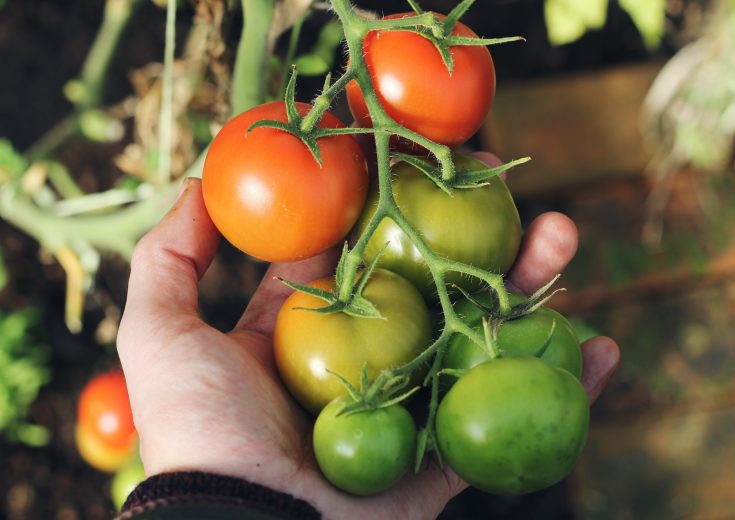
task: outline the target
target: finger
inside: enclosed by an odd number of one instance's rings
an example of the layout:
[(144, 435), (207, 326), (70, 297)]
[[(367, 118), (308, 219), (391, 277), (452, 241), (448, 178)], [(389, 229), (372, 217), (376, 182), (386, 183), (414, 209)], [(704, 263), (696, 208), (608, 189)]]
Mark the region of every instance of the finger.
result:
[(491, 167), (501, 166), (502, 162), (496, 155), (486, 151), (477, 151), (470, 154), (470, 155), (480, 160), (486, 164)]
[(587, 393), (590, 404), (595, 401), (611, 377), (618, 366), (620, 361), (620, 353), (619, 348), (615, 341), (607, 337), (600, 336), (588, 340), (582, 344), (583, 371), (581, 379), (583, 385)]
[(182, 191), (177, 201), (160, 223), (140, 240), (133, 253), (127, 300), (122, 322), (120, 343), (125, 344), (127, 329), (135, 331), (136, 335), (148, 333), (150, 328), (168, 320), (185, 319), (197, 316), (198, 302), (197, 283), (208, 267), (215, 253), (220, 236), (206, 212), (201, 191), (201, 182), (197, 179), (187, 179), (182, 187)]
[(563, 271), (576, 252), (578, 244), (578, 233), (575, 224), (565, 215), (555, 212), (549, 212), (541, 215), (534, 220), (525, 233), (518, 256), (514, 265), (508, 275), (509, 284), (524, 294), (530, 294), (545, 285), (555, 276)]
[(334, 274), (334, 268), (339, 257), (339, 251), (336, 247), (309, 259), (296, 262), (275, 263), (271, 265), (264, 276), (263, 280), (252, 297), (243, 315), (233, 330), (237, 331), (246, 330), (253, 330), (270, 336), (273, 331), (277, 314), (286, 298), (294, 291), (282, 283), (278, 278), (298, 283), (305, 284), (316, 279), (326, 277)]

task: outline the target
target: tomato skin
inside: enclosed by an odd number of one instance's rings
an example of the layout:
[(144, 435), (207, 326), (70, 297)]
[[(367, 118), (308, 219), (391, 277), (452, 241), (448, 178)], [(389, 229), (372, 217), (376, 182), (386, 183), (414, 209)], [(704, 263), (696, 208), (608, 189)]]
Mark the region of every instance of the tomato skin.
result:
[[(422, 135), (435, 142), (454, 147), (464, 143), (479, 129), (489, 110), (495, 93), (495, 71), (490, 53), (485, 46), (456, 46), (449, 48), (454, 60), (454, 69), (451, 75), (434, 45), (421, 35), (407, 31), (372, 31), (366, 36), (363, 46), (366, 63), (380, 104), (391, 118), (401, 125)], [(346, 87), (348, 103), (357, 123), (364, 127), (373, 126), (359, 85), (353, 80)], [(459, 21), (453, 29), (452, 35), (476, 37), (475, 33)], [(416, 15), (411, 12), (386, 16), (385, 19), (398, 18)]]
[[(566, 318), (554, 310), (547, 307), (542, 307), (532, 313), (519, 318), (503, 322), (499, 328), (497, 342), (503, 357), (522, 356), (533, 356), (545, 343), (553, 323), (555, 323), (554, 333), (541, 359), (558, 368), (566, 370), (579, 379), (582, 371), (582, 360), (578, 337), (572, 326)], [(465, 336), (457, 334), (448, 347), (443, 362), (444, 368), (469, 369), (483, 362), (490, 360), (489, 354)], [(482, 323), (483, 311), (464, 298), (455, 305), (455, 311), (472, 328), (482, 333)], [(516, 294), (511, 294), (511, 304), (521, 303), (525, 298)], [(490, 303), (486, 293), (481, 293), (478, 297), (482, 303)]]
[(570, 472), (585, 444), (589, 421), (589, 407), (585, 392), (580, 382), (566, 370), (556, 368), (535, 357), (514, 357), (500, 359), (480, 364), (461, 377), (440, 403), (436, 418), (437, 443), (444, 459), (468, 484), (487, 492), (506, 495), (516, 495), (535, 491), (549, 486), (561, 480)]
[(78, 423), (75, 428), (75, 443), (78, 451), (82, 459), (91, 466), (100, 471), (111, 473), (116, 471), (126, 465), (134, 456), (137, 450), (137, 434), (129, 446), (111, 446), (103, 442), (95, 432), (91, 431), (82, 424)]
[[(237, 116), (227, 123), (214, 139), (207, 154), (202, 177), (202, 188), (205, 205), (212, 221), (226, 239), (247, 254), (268, 261), (293, 261), (313, 256), (336, 244), (348, 233), (361, 211), (368, 189), (367, 163), (360, 147), (352, 136), (330, 136), (318, 140), (323, 166), (319, 166), (309, 150), (299, 139), (284, 131), (262, 127), (248, 132), (249, 127), (258, 120), (267, 119), (287, 122), (285, 102), (275, 101), (255, 107)], [(339, 128), (344, 126), (335, 116), (325, 112), (319, 128)], [(297, 103), (297, 108), (303, 116), (309, 111), (310, 105)]]
[(329, 403), (319, 415), (315, 423), (313, 437), (314, 452), (320, 468), (325, 476), (334, 486), (355, 495), (368, 495), (378, 493), (397, 483), (412, 465), (416, 448), (416, 429), (413, 419), (404, 407), (398, 405), (352, 414), (337, 415), (350, 400), (347, 396), (342, 396)]
[[(509, 190), (499, 178), (491, 178), (486, 186), (472, 189), (455, 189), (450, 197), (421, 172), (404, 161), (393, 166), (393, 191), (396, 202), (408, 220), (421, 235), (432, 250), (438, 255), (496, 273), (505, 273), (512, 265), (517, 255), (521, 238), (521, 226), (519, 214)], [(436, 288), (421, 254), (404, 232), (391, 219), (384, 219), (367, 245), (364, 256), (366, 261), (370, 261), (383, 249), (378, 265), (406, 277), (431, 301), (435, 298)], [(363, 213), (356, 227), (358, 234), (365, 229), (377, 206), (378, 192), (375, 186), (371, 191)], [(447, 273), (446, 281), (470, 290), (480, 287), (478, 280), (455, 273)], [(459, 155), (454, 158), (458, 168), (486, 168), (485, 164), (473, 157)]]
[(102, 445), (114, 451), (127, 451), (137, 438), (124, 375), (121, 371), (117, 370), (97, 375), (91, 379), (83, 389), (78, 402), (78, 409), (77, 422), (89, 435), (94, 437)]
[[(324, 307), (325, 301), (296, 291), (285, 301), (277, 317), (274, 333), (274, 351), (277, 367), (286, 386), (298, 402), (316, 416), (327, 403), (346, 392), (345, 388), (338, 378), (328, 373), (327, 369), (338, 374), (359, 388), (362, 367), (366, 366), (369, 379), (373, 379), (382, 369), (400, 366), (412, 360), (430, 344), (431, 324), (428, 309), (419, 292), (407, 280), (391, 272), (376, 268), (362, 294), (374, 304), (385, 319), (356, 318), (343, 313), (321, 314), (294, 308), (299, 307), (313, 308)], [(334, 279), (320, 279), (309, 284), (328, 291), (334, 288)], [(418, 380), (422, 375), (417, 373), (413, 376)]]
[(134, 457), (128, 463), (117, 471), (113, 477), (110, 486), (110, 495), (117, 511), (120, 511), (129, 494), (145, 479), (145, 474), (143, 465), (139, 457)]

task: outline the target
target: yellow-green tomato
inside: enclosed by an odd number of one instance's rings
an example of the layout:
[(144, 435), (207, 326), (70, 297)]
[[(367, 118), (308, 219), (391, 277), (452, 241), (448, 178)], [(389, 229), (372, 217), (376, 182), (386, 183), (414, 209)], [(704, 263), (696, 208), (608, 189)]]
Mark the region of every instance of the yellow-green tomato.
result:
[[(311, 295), (295, 292), (285, 301), (277, 317), (274, 333), (274, 353), (278, 370), (287, 388), (300, 404), (315, 415), (328, 403), (346, 391), (342, 382), (329, 371), (339, 374), (353, 385), (359, 388), (362, 368), (366, 367), (368, 377), (371, 381), (381, 370), (400, 366), (412, 360), (429, 345), (431, 337), (431, 324), (428, 309), (419, 291), (404, 278), (387, 270), (375, 269), (362, 294), (375, 305), (384, 319), (352, 317), (344, 313), (321, 314), (298, 308), (317, 308), (325, 306), (325, 302)], [(334, 290), (334, 279), (315, 280), (309, 285), (326, 290)]]
[[(502, 323), (498, 330), (497, 342), (503, 357), (522, 356), (533, 356), (543, 347), (554, 325), (549, 343), (541, 358), (551, 365), (567, 370), (577, 378), (581, 375), (582, 361), (579, 339), (571, 324), (563, 315), (547, 307), (542, 307), (531, 313)], [(443, 363), (445, 368), (468, 369), (490, 359), (488, 352), (463, 335), (456, 335), (448, 347)], [(485, 312), (464, 298), (455, 305), (455, 311), (470, 326), (482, 334), (482, 318)], [(518, 304), (526, 299), (519, 295), (511, 294), (511, 304)], [(490, 303), (486, 293), (481, 293), (477, 297), (484, 304)]]
[(399, 481), (413, 463), (416, 447), (416, 429), (412, 417), (403, 406), (396, 404), (386, 407), (355, 413), (338, 415), (351, 398), (342, 396), (328, 404), (319, 415), (314, 425), (313, 440), (314, 452), (321, 471), (332, 484), (342, 490), (358, 495), (378, 494)]
[[(505, 273), (512, 265), (518, 252), (521, 238), (521, 225), (518, 212), (508, 188), (499, 178), (490, 179), (485, 186), (472, 189), (455, 189), (450, 196), (440, 189), (419, 170), (405, 162), (401, 162), (393, 167), (393, 191), (397, 205), (433, 251), (440, 256), (465, 263), (495, 273)], [(367, 262), (383, 251), (378, 265), (404, 276), (417, 286), (428, 299), (435, 300), (436, 290), (433, 280), (420, 252), (396, 223), (384, 218), (369, 242), (364, 255)], [(356, 230), (361, 233), (374, 213), (378, 199), (377, 187), (373, 186)], [(458, 169), (482, 169), (488, 166), (473, 157), (459, 155), (454, 158)], [(479, 287), (476, 279), (449, 272), (446, 281), (468, 289)]]
[(586, 394), (579, 380), (567, 371), (556, 368), (535, 357), (514, 357), (498, 359), (480, 364), (461, 377), (442, 400), (437, 411), (436, 428), (438, 446), (445, 461), (469, 484), (487, 492), (506, 495), (515, 495), (536, 491), (558, 482), (570, 472), (585, 444), (589, 421), (589, 409)]
[(111, 486), (110, 490), (113, 503), (119, 512), (128, 496), (145, 478), (144, 468), (140, 458), (136, 456), (130, 462), (115, 473), (111, 482)]

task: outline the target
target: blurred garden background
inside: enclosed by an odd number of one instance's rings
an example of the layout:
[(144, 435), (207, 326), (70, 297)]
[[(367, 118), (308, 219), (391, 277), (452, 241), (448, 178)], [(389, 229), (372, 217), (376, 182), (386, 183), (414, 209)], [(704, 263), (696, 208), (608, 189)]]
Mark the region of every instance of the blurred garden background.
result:
[[(723, 0), (479, 0), (464, 19), (482, 37), (523, 35), (527, 42), (492, 48), (499, 85), (491, 115), (470, 146), (492, 150), (505, 160), (529, 155), (534, 160), (510, 173), (508, 180), (526, 224), (543, 211), (561, 211), (573, 218), (580, 230), (580, 250), (559, 284), (567, 288), (551, 304), (572, 318), (581, 336), (608, 334), (620, 343), (623, 364), (593, 409), (591, 432), (583, 457), (570, 478), (550, 489), (524, 497), (498, 498), (468, 490), (450, 503), (441, 518), (735, 519), (735, 225), (734, 135), (735, 131), (735, 1)], [(157, 221), (171, 202), (180, 178), (197, 172), (201, 152), (229, 114), (233, 64), (243, 25), (241, 3), (231, 0), (179, 0), (175, 27), (176, 59), (165, 74), (167, 1), (0, 0), (0, 311), (0, 519), (108, 519), (114, 512), (109, 490), (111, 475), (90, 467), (78, 455), (74, 437), (77, 398), (91, 376), (117, 366), (115, 334), (125, 300), (129, 256), (136, 239)], [(301, 74), (296, 98), (307, 101), (322, 87), (322, 76), (343, 66), (339, 32), (322, 4), (301, 0), (278, 0), (264, 89), (277, 93), (287, 64), (296, 59)], [(201, 308), (206, 320), (225, 330), (234, 324), (266, 268), (224, 244), (202, 283)], [(395, 1), (359, 0), (357, 6), (383, 14), (409, 9)], [(172, 117), (170, 156), (160, 152), (161, 112)], [(446, 12), (457, 2), (425, 0), (422, 7)], [(349, 121), (347, 106), (341, 99), (336, 114)], [(170, 79), (173, 98), (160, 95)]]

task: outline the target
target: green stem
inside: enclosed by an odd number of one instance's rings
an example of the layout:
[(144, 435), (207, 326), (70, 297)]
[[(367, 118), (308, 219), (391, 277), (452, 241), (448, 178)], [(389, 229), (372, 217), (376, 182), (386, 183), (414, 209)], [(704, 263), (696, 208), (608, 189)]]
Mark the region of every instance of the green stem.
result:
[(81, 110), (99, 106), (102, 101), (102, 95), (107, 74), (113, 56), (118, 47), (122, 35), (130, 20), (136, 8), (141, 4), (141, 0), (106, 0), (103, 20), (94, 42), (88, 54), (80, 74), (80, 80), (84, 90), (84, 95), (76, 104)]
[(164, 69), (162, 82), (161, 103), (159, 122), (159, 160), (156, 174), (152, 179), (154, 184), (162, 185), (169, 181), (171, 174), (172, 130), (173, 123), (172, 119), (173, 107), (173, 65), (175, 53), (175, 32), (176, 10), (176, 0), (168, 0), (165, 37)]
[(267, 90), (266, 85), (269, 55), (268, 36), (273, 14), (275, 0), (241, 0), (244, 21), (233, 72), (232, 97), (232, 115), (236, 115), (264, 102), (266, 98)]
[(73, 238), (81, 239), (100, 249), (120, 253), (125, 259), (130, 259), (134, 245), (139, 237), (143, 235), (153, 224), (159, 220), (172, 203), (178, 183), (173, 183), (149, 198), (127, 208), (106, 215), (59, 217), (50, 214), (36, 207), (29, 198), (19, 194), (10, 184), (0, 188), (0, 216), (20, 229), (37, 239), (39, 243), (53, 252), (58, 250)]
[(296, 21), (291, 30), (288, 47), (282, 69), (278, 92), (278, 99), (283, 99), (285, 95), (286, 87), (293, 64), (302, 27), (304, 22), (309, 15), (309, 11), (308, 11)]
[(67, 116), (56, 124), (37, 141), (27, 149), (24, 155), (29, 162), (33, 162), (51, 155), (58, 149), (80, 132), (79, 113), (75, 113)]
[(77, 92), (73, 98), (77, 109), (75, 113), (64, 118), (48, 131), (35, 143), (28, 148), (24, 155), (31, 162), (51, 155), (71, 138), (79, 134), (80, 128), (79, 119), (81, 113), (85, 110), (98, 107), (102, 101), (104, 85), (111, 61), (118, 47), (125, 29), (131, 20), (136, 8), (141, 4), (141, 0), (107, 0), (101, 25), (80, 72), (79, 79), (75, 81)]
[(330, 107), (333, 99), (344, 89), (348, 82), (355, 78), (357, 70), (353, 67), (349, 67), (340, 77), (337, 81), (315, 99), (309, 112), (302, 120), (300, 126), (300, 130), (306, 133), (311, 132), (317, 126), (323, 115)]

